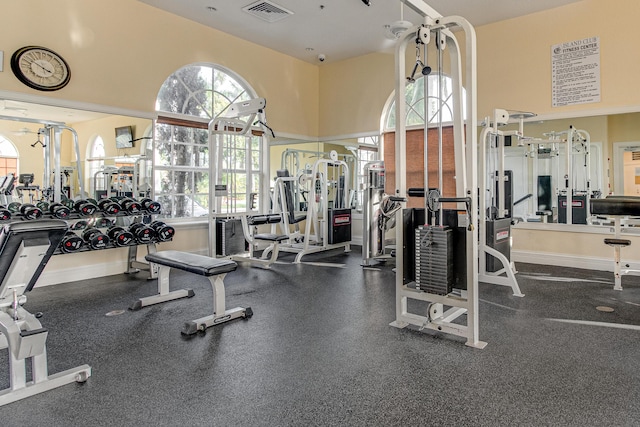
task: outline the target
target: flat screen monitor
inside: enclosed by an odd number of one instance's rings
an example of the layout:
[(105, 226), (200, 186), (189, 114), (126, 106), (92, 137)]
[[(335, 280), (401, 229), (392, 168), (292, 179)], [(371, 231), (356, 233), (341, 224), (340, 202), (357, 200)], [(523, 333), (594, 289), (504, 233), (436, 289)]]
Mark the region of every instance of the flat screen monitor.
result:
[(129, 148), (133, 147), (133, 131), (132, 126), (125, 126), (121, 127), (115, 128), (116, 142), (116, 148)]

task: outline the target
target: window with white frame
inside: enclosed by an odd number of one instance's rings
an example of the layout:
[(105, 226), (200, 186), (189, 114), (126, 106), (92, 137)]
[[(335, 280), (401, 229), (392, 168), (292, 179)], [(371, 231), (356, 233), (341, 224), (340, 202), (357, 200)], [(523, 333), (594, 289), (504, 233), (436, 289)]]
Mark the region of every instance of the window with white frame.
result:
[(359, 212), (361, 212), (363, 208), (363, 190), (366, 186), (368, 177), (365, 168), (366, 164), (375, 161), (379, 160), (378, 146), (379, 138), (376, 134), (375, 136), (362, 137), (358, 138), (357, 159), (357, 170), (353, 173), (356, 173), (356, 192), (355, 209)]
[(96, 135), (88, 146), (85, 165), (85, 170), (86, 178), (89, 182), (88, 188), (90, 189), (90, 194), (95, 196), (97, 188), (95, 187), (101, 185), (96, 183), (97, 179), (96, 174), (104, 168), (105, 149), (104, 142), (100, 135)]
[[(209, 176), (209, 155), (208, 122), (225, 112), (229, 105), (258, 97), (252, 88), (242, 79), (229, 70), (216, 65), (199, 64), (184, 67), (172, 74), (162, 85), (156, 101), (156, 108), (159, 117), (156, 122), (154, 146), (154, 198), (162, 203), (164, 217), (181, 218), (207, 216), (213, 201), (209, 201), (209, 186), (213, 185)], [(223, 165), (219, 173), (228, 189), (228, 193), (221, 202), (228, 212), (239, 212), (245, 210), (252, 199), (252, 193), (259, 193), (262, 176), (259, 170), (261, 163), (260, 137), (229, 135), (223, 135)]]
[(5, 176), (12, 173), (17, 177), (18, 169), (18, 152), (15, 146), (11, 141), (0, 135), (0, 176)]
[[(407, 104), (407, 108), (406, 127), (424, 126), (425, 121), (425, 117), (428, 117), (428, 124), (434, 124), (439, 122), (439, 114), (442, 113), (441, 123), (447, 123), (452, 122), (453, 114), (453, 82), (450, 77), (433, 73), (428, 75), (427, 82), (427, 114), (425, 114), (425, 105), (424, 101), (425, 93), (425, 77), (416, 78), (415, 82), (407, 83), (405, 90), (405, 97)], [(395, 129), (396, 122), (395, 111), (395, 101), (393, 101), (387, 110), (384, 122), (385, 131), (390, 131)], [(466, 118), (466, 102), (465, 89), (463, 88), (462, 92), (463, 108), (463, 117)], [(439, 85), (442, 89), (440, 95)]]

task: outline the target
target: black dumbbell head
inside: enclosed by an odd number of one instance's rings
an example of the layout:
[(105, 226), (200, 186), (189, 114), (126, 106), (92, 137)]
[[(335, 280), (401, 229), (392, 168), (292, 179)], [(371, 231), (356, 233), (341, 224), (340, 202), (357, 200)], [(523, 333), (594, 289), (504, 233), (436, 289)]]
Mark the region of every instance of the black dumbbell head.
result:
[(144, 244), (152, 242), (156, 237), (155, 231), (150, 227), (144, 224), (140, 223), (135, 223), (129, 229), (135, 237), (138, 242)]
[(49, 206), (49, 212), (55, 217), (60, 219), (64, 219), (68, 218), (71, 212), (69, 208), (66, 206), (59, 203), (54, 203)]
[(107, 232), (108, 237), (118, 246), (127, 246), (132, 244), (135, 242), (135, 238), (133, 234), (122, 227), (118, 226), (115, 226), (110, 228)]
[(32, 220), (38, 219), (42, 216), (43, 212), (38, 208), (32, 204), (24, 204), (20, 206), (20, 212), (23, 216), (25, 219)]
[(121, 209), (120, 205), (112, 200), (108, 199), (103, 199), (98, 202), (98, 204), (99, 208), (104, 212), (110, 215), (114, 215), (118, 214), (121, 210)]
[(162, 209), (161, 204), (158, 202), (148, 198), (147, 198), (140, 200), (140, 204), (141, 204), (143, 209), (148, 212), (154, 214), (160, 213)]
[(81, 200), (74, 203), (74, 210), (83, 216), (90, 216), (94, 214), (98, 209), (98, 207), (92, 203), (89, 202), (85, 200)]
[(156, 233), (157, 240), (162, 241), (168, 241), (172, 239), (175, 233), (175, 229), (172, 227), (167, 225), (161, 221), (155, 221), (149, 225), (153, 228)]
[(82, 248), (84, 243), (83, 239), (79, 236), (72, 232), (67, 232), (63, 238), (60, 244), (60, 249), (61, 247), (62, 252), (68, 253), (75, 252)]
[(5, 221), (11, 219), (11, 212), (6, 208), (4, 206), (0, 206), (0, 221)]
[(101, 232), (99, 229), (93, 228), (84, 231), (82, 235), (83, 240), (86, 242), (91, 249), (102, 249), (106, 248), (109, 243), (109, 237)]

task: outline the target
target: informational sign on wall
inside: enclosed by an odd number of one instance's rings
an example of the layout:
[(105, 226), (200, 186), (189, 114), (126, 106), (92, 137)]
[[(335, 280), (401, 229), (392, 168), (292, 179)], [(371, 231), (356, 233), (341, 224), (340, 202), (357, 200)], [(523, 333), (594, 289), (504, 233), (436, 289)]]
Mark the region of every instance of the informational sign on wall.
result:
[(555, 107), (580, 104), (600, 102), (601, 93), (600, 82), (600, 50), (599, 37), (591, 37), (551, 46), (552, 82), (552, 106)]

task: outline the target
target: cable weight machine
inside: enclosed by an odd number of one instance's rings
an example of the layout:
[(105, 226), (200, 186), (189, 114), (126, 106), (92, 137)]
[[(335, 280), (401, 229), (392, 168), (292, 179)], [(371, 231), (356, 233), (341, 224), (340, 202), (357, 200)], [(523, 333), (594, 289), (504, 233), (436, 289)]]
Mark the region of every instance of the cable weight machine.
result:
[[(478, 190), (476, 116), (477, 106), (476, 91), (477, 67), (475, 30), (467, 20), (458, 16), (444, 17), (421, 0), (401, 0), (424, 18), (424, 23), (413, 27), (402, 34), (395, 51), (396, 71), (395, 99), (396, 117), (396, 196), (421, 194), (425, 201), (425, 209), (404, 209), (396, 214), (396, 240), (397, 244), (396, 277), (396, 320), (390, 324), (401, 329), (410, 325), (463, 337), (470, 347), (484, 348), (487, 343), (479, 340), (478, 310), (478, 216), (475, 198)], [(452, 82), (454, 155), (455, 159), (456, 197), (441, 197), (439, 192), (430, 192), (427, 181), (429, 163), (425, 161), (425, 188), (407, 191), (406, 115), (405, 89), (406, 77), (406, 47), (412, 41), (426, 46), (433, 42), (438, 53), (438, 73), (442, 76), (444, 50), (448, 50)], [(465, 128), (462, 106), (462, 62), (460, 46), (450, 28), (462, 29), (465, 39), (466, 104), (468, 117)], [(438, 187), (443, 188), (442, 147), (442, 103), (438, 115), (438, 132), (439, 152)], [(452, 242), (454, 230), (459, 232), (465, 247), (456, 249), (463, 260), (454, 262)], [(458, 269), (465, 272), (459, 279), (460, 292), (448, 292), (449, 286), (453, 287), (453, 271)], [(437, 220), (428, 225), (425, 218), (429, 201)], [(444, 225), (445, 215), (464, 221), (451, 227)], [(455, 203), (454, 214), (446, 214), (441, 203)], [(426, 312), (410, 311), (409, 302), (413, 299), (412, 307), (426, 305)], [(416, 259), (413, 271), (408, 271), (407, 264), (412, 256)], [(425, 119), (425, 157), (426, 161), (428, 123)], [(437, 92), (442, 95), (442, 78)], [(428, 96), (424, 96), (426, 113)]]

